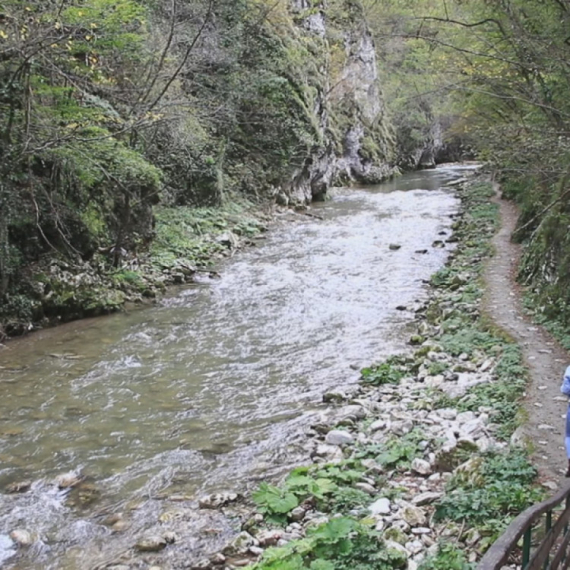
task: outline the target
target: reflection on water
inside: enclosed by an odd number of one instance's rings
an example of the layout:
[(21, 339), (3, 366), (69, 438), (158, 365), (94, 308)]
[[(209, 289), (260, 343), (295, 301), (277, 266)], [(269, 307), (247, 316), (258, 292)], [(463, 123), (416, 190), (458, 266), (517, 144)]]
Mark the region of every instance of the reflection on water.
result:
[[(240, 484), (263, 469), (264, 461), (276, 466), (327, 387), (358, 380), (353, 369), (402, 348), (405, 336), (403, 328), (412, 316), (394, 309), (422, 296), (422, 282), (443, 264), (447, 250), (430, 248), (433, 241), (449, 234), (449, 215), (457, 206), (453, 194), (441, 188), (445, 182), (462, 175), (458, 166), (411, 174), (379, 187), (340, 191), (333, 201), (314, 207), (324, 220), (295, 216), (297, 223), (278, 222), (260, 247), (248, 251), (227, 262), (220, 279), (185, 288), (153, 308), (67, 325), (14, 342), (0, 353), (0, 486), (28, 479), (34, 482), (30, 493), (0, 495), (0, 552), (10, 552), (1, 534), (23, 527), (41, 538), (27, 556), (26, 568), (73, 568), (79, 558), (73, 547), (79, 543), (84, 554), (108, 541), (108, 532), (94, 516), (105, 506), (152, 496), (177, 478), (181, 492), (189, 494)], [(97, 489), (95, 500), (71, 506), (52, 482), (56, 474), (79, 469)], [(138, 509), (133, 531), (140, 529), (156, 507), (148, 501)], [(392, 251), (389, 244), (400, 244), (400, 250)], [(415, 253), (427, 248), (428, 254)]]

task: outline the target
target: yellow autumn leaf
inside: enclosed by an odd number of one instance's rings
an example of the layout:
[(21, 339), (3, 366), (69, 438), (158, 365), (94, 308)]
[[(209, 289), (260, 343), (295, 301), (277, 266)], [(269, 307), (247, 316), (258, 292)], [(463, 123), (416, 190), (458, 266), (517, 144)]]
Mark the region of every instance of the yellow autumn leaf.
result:
[(0, 38), (5, 39), (9, 38), (8, 37), (8, 35), (5, 31), (1, 30), (0, 31)]

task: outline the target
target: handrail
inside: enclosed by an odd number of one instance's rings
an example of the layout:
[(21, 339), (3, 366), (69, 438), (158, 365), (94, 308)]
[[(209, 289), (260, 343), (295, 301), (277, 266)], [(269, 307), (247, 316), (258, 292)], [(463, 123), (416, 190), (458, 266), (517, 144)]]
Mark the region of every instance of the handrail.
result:
[[(477, 570), (499, 570), (507, 563), (512, 555), (519, 555), (522, 561), (521, 570), (555, 570), (568, 568), (570, 564), (570, 555), (568, 548), (570, 541), (569, 523), (570, 519), (570, 482), (567, 482), (559, 492), (549, 499), (532, 506), (516, 517), (505, 531), (486, 553), (477, 566)], [(538, 545), (532, 551), (532, 531), (543, 514), (546, 514), (544, 536)], [(553, 510), (564, 503), (564, 507), (553, 524)], [(518, 544), (522, 536), (523, 538), (522, 553)]]

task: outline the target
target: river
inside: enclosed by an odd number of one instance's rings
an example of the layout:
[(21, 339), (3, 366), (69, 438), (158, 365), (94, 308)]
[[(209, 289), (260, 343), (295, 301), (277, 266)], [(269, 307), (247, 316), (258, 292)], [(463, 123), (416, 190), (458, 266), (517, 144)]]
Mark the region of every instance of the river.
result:
[[(386, 184), (370, 188), (337, 190), (333, 199), (310, 210), (323, 220), (289, 213), (281, 215), (258, 247), (249, 249), (222, 263), (220, 280), (207, 280), (172, 292), (154, 307), (68, 324), (11, 342), (0, 353), (0, 489), (24, 479), (33, 482), (27, 493), (0, 493), (0, 558), (6, 568), (67, 569), (103, 567), (130, 547), (143, 532), (156, 524), (169, 499), (197, 514), (186, 517), (183, 537), (169, 550), (173, 569), (178, 551), (201, 555), (233, 531), (229, 522), (200, 516), (193, 499), (203, 493), (224, 489), (244, 489), (260, 478), (269, 478), (303, 456), (303, 432), (327, 388), (358, 381), (358, 368), (404, 348), (413, 312), (396, 310), (425, 296), (424, 281), (443, 265), (451, 247), (432, 247), (434, 241), (445, 241), (459, 201), (445, 184), (465, 174), (464, 166), (443, 166), (435, 170), (408, 174)], [(71, 492), (58, 489), (54, 478), (71, 470), (86, 477), (84, 486)], [(13, 529), (25, 529), (33, 535), (33, 546), (18, 549), (7, 536)], [(104, 517), (121, 512), (127, 522), (119, 533), (111, 531)], [(202, 536), (214, 523), (218, 528), (215, 539)]]

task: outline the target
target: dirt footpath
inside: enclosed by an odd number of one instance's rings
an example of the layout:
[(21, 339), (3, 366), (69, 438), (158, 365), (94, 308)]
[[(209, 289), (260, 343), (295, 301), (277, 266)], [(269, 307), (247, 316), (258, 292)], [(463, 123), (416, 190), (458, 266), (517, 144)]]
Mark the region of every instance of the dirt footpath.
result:
[(484, 301), (484, 309), (498, 325), (509, 333), (522, 347), (524, 358), (530, 372), (531, 380), (526, 395), (526, 406), (528, 421), (522, 429), (524, 435), (534, 446), (533, 459), (543, 477), (561, 483), (567, 465), (564, 447), (564, 435), (566, 400), (559, 391), (563, 373), (570, 360), (570, 356), (544, 328), (534, 324), (523, 314), (521, 290), (515, 280), (516, 269), (521, 247), (511, 242), (511, 236), (516, 226), (518, 211), (515, 205), (496, 197), (495, 202), (500, 206), (501, 228), (493, 240), (495, 254), (486, 267), (485, 278), (487, 286)]

